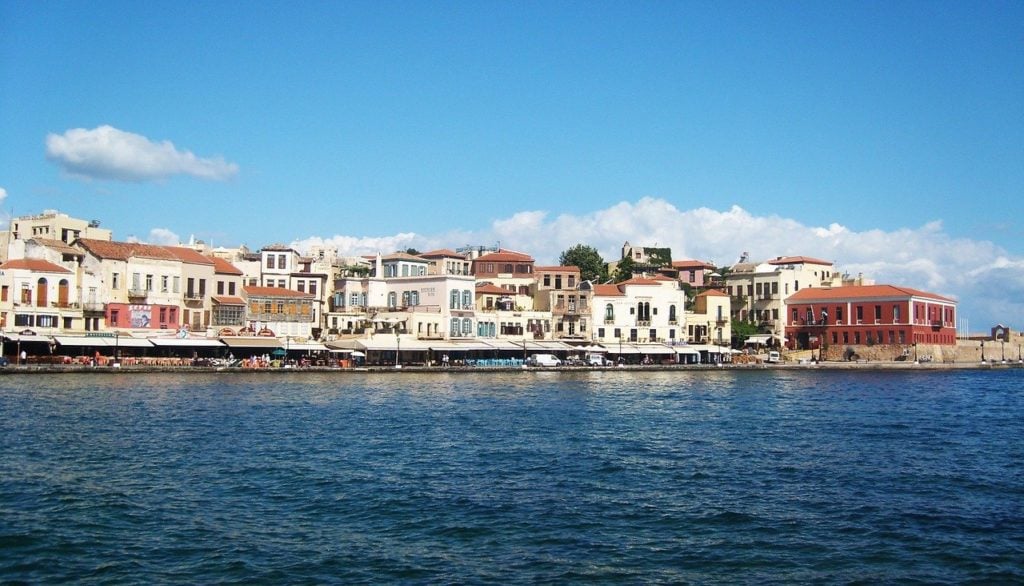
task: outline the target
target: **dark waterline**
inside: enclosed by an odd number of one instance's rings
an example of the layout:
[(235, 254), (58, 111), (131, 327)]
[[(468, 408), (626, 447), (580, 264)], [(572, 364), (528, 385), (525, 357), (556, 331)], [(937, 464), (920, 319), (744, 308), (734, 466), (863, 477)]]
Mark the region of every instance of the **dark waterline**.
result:
[(636, 373), (369, 374), (364, 377), (260, 375), (6, 376), (0, 382), (0, 581), (101, 583), (566, 582), (1016, 582), (1024, 582), (1024, 376), (1019, 372), (756, 372)]

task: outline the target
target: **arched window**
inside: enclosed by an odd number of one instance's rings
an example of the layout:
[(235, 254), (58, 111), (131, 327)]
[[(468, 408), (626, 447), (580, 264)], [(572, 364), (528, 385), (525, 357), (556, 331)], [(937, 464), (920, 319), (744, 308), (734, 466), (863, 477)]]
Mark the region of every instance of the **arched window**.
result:
[(58, 305), (61, 307), (67, 307), (69, 303), (69, 283), (67, 279), (62, 279), (58, 285)]
[(473, 306), (473, 295), (472, 291), (468, 290), (464, 290), (462, 294), (462, 307), (465, 309), (471, 309)]
[(605, 308), (605, 320), (615, 320), (614, 313), (614, 308), (612, 304), (608, 303)]
[(47, 296), (47, 280), (44, 278), (40, 278), (37, 283), (36, 300), (36, 307), (45, 307), (48, 301)]
[(387, 298), (388, 308), (395, 308), (397, 304), (397, 294), (394, 292), (389, 292)]

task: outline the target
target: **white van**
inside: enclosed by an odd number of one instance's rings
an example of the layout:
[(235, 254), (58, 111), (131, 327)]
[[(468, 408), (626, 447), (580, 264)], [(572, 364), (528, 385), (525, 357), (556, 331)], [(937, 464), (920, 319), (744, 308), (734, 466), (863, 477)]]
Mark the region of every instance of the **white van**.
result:
[(781, 358), (779, 351), (769, 351), (768, 356), (766, 362), (771, 363), (781, 363)]
[(561, 366), (562, 362), (559, 358), (551, 354), (536, 354), (529, 356), (526, 362), (529, 366), (552, 367)]
[(605, 355), (597, 353), (590, 353), (587, 357), (587, 364), (590, 366), (596, 366), (601, 367), (610, 365), (612, 362), (606, 359)]

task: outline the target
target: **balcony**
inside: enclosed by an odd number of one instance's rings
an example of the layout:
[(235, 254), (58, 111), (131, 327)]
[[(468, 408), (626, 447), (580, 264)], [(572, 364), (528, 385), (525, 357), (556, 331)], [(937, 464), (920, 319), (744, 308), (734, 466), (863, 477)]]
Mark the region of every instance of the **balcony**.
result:
[(203, 295), (192, 291), (188, 291), (183, 295), (185, 303), (199, 303), (203, 301)]
[(101, 302), (90, 301), (82, 303), (83, 310), (87, 312), (102, 313), (105, 311), (105, 305)]
[(129, 288), (127, 292), (129, 299), (143, 299), (147, 297), (148, 293), (147, 289), (139, 288)]

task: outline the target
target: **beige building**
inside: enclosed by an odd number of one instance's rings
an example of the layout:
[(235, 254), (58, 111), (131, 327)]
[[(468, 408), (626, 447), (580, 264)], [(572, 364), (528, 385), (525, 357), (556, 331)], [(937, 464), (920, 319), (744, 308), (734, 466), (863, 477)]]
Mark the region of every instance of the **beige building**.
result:
[(57, 240), (69, 245), (79, 238), (86, 238), (100, 240), (111, 240), (111, 231), (101, 228), (98, 220), (88, 221), (71, 217), (55, 210), (47, 210), (40, 214), (15, 217), (11, 219), (8, 230), (0, 232), (0, 262), (12, 258), (23, 258), (27, 256), (20, 250), (21, 242), (34, 238), (40, 239)]
[(553, 339), (575, 339), (580, 340), (589, 339), (591, 322), (590, 306), (591, 290), (580, 288), (581, 283), (580, 268), (573, 266), (541, 266), (534, 269), (536, 280), (534, 300), (534, 310), (551, 313), (552, 335)]
[(685, 341), (685, 310), (686, 296), (675, 280), (660, 276), (652, 278), (635, 277), (622, 283), (593, 286), (592, 311), (595, 323), (593, 341), (605, 344), (613, 344), (620, 341), (647, 343), (677, 343)]
[(696, 295), (692, 309), (686, 313), (687, 338), (688, 343), (701, 344), (730, 345), (732, 336), (730, 317), (730, 298), (728, 294), (718, 290), (710, 289)]

